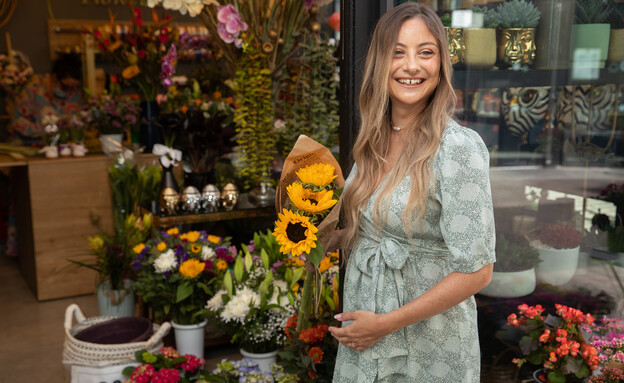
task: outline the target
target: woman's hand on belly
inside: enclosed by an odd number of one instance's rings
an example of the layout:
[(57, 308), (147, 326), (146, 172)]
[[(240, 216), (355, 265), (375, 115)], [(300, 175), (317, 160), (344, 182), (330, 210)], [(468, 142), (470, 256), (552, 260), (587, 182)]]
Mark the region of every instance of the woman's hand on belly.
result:
[(370, 347), (387, 334), (385, 327), (382, 323), (382, 316), (369, 311), (361, 311), (357, 311), (338, 314), (334, 317), (340, 321), (353, 321), (350, 324), (341, 328), (330, 326), (329, 331), (340, 343), (347, 347), (357, 351), (362, 351)]

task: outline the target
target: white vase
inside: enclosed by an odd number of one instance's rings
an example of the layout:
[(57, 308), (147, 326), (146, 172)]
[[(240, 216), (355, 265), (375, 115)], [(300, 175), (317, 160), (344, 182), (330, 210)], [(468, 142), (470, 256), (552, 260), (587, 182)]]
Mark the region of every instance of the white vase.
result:
[(514, 272), (493, 272), (490, 284), (485, 288), (478, 293), (490, 297), (509, 298), (522, 297), (530, 294), (535, 290), (536, 284), (536, 279), (535, 268), (530, 268), (532, 269)]
[(97, 286), (97, 299), (100, 316), (108, 316), (123, 317), (134, 316), (135, 302), (134, 294), (132, 289), (130, 280), (124, 280), (124, 289), (112, 290), (110, 280), (106, 280)]
[(207, 320), (205, 320), (197, 324), (186, 325), (178, 324), (171, 320), (171, 324), (174, 329), (176, 349), (181, 355), (189, 354), (194, 355), (202, 359), (204, 355), (204, 340), (205, 328), (207, 324)]
[(276, 363), (277, 358), (278, 350), (266, 353), (254, 353), (248, 352), (240, 348), (240, 352), (243, 357), (257, 363), (261, 371), (267, 373), (271, 373), (271, 364)]
[(579, 256), (579, 247), (571, 249), (549, 249), (537, 248), (542, 262), (538, 263), (536, 267), (536, 271), (537, 281), (547, 283), (556, 286), (560, 286), (569, 282), (575, 274), (578, 266)]

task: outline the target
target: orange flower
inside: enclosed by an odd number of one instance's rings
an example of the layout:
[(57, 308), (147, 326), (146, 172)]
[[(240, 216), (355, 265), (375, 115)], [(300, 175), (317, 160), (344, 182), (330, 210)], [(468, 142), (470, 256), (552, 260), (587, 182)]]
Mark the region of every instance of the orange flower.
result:
[(190, 248), (192, 253), (198, 254), (201, 250), (201, 246), (195, 245), (197, 244), (192, 244)]
[(164, 242), (160, 242), (159, 244), (158, 242), (157, 249), (162, 252), (163, 251), (167, 248), (167, 246)]
[(306, 344), (310, 344), (315, 343), (322, 340), (325, 336), (328, 330), (328, 325), (317, 325), (313, 327), (302, 331), (301, 331), (298, 338)]
[(183, 114), (187, 114), (185, 113), (189, 110), (188, 106), (184, 105), (183, 104), (180, 108), (180, 110)]
[(141, 253), (141, 251), (145, 248), (145, 244), (142, 243), (137, 245), (133, 248), (133, 251), (137, 254)]
[(311, 380), (316, 380), (317, 376), (316, 375), (312, 369), (308, 370), (308, 375)]
[(288, 320), (286, 324), (285, 331), (285, 332), (289, 340), (292, 341), (292, 338), (291, 329), (296, 329), (298, 316), (297, 314), (293, 314)]
[(545, 343), (548, 342), (550, 335), (551, 332), (550, 329), (545, 329), (543, 333), (539, 338), (539, 340), (541, 343)]
[(227, 269), (227, 263), (225, 260), (221, 259), (219, 259), (216, 263), (216, 265), (215, 265), (217, 269), (218, 270), (222, 271)]
[(136, 65), (131, 65), (127, 67), (122, 71), (122, 77), (125, 79), (131, 79), (135, 77), (141, 72), (138, 66)]
[(213, 97), (216, 101), (216, 99), (220, 99), (222, 96), (221, 92), (217, 91), (216, 90), (213, 94)]
[(167, 229), (167, 234), (172, 235), (177, 235), (179, 233), (179, 229), (177, 228), (172, 228), (168, 230)]
[(317, 364), (321, 362), (323, 358), (324, 353), (321, 348), (317, 347), (312, 347), (308, 352), (308, 356), (312, 357), (314, 363)]
[(221, 240), (222, 239), (218, 236), (212, 235), (208, 235), (208, 241), (214, 243), (214, 244), (218, 244)]

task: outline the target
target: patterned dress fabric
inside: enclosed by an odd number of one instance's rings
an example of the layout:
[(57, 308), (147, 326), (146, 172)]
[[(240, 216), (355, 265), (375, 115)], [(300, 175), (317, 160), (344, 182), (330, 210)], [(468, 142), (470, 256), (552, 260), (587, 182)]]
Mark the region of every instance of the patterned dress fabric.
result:
[[(471, 273), (495, 261), (495, 231), (489, 177), (489, 154), (482, 140), (477, 133), (449, 120), (433, 163), (435, 189), (431, 188), (423, 225), (414, 224), (411, 238), (407, 235), (402, 221), (410, 190), (409, 176), (402, 180), (390, 199), (387, 223), (380, 233), (375, 230), (373, 218), (373, 205), (381, 186), (367, 203), (360, 227), (360, 238), (350, 255), (345, 276), (343, 311), (369, 310), (378, 313), (386, 313), (394, 310), (423, 294), (452, 272)], [(480, 382), (480, 353), (477, 329), (476, 301), (472, 297), (445, 312), (397, 331), (383, 338), (371, 347), (360, 352), (339, 345), (333, 381), (339, 383), (391, 382), (412, 382), (441, 383)], [(346, 182), (346, 189), (358, 170), (356, 164)]]

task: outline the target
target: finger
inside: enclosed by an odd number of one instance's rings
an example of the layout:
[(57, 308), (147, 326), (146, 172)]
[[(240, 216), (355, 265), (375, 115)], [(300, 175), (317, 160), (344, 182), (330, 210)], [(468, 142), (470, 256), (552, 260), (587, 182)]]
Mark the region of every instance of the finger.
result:
[(337, 314), (333, 317), (337, 320), (340, 321), (348, 321), (356, 319), (355, 316), (355, 312), (346, 312), (344, 313)]

